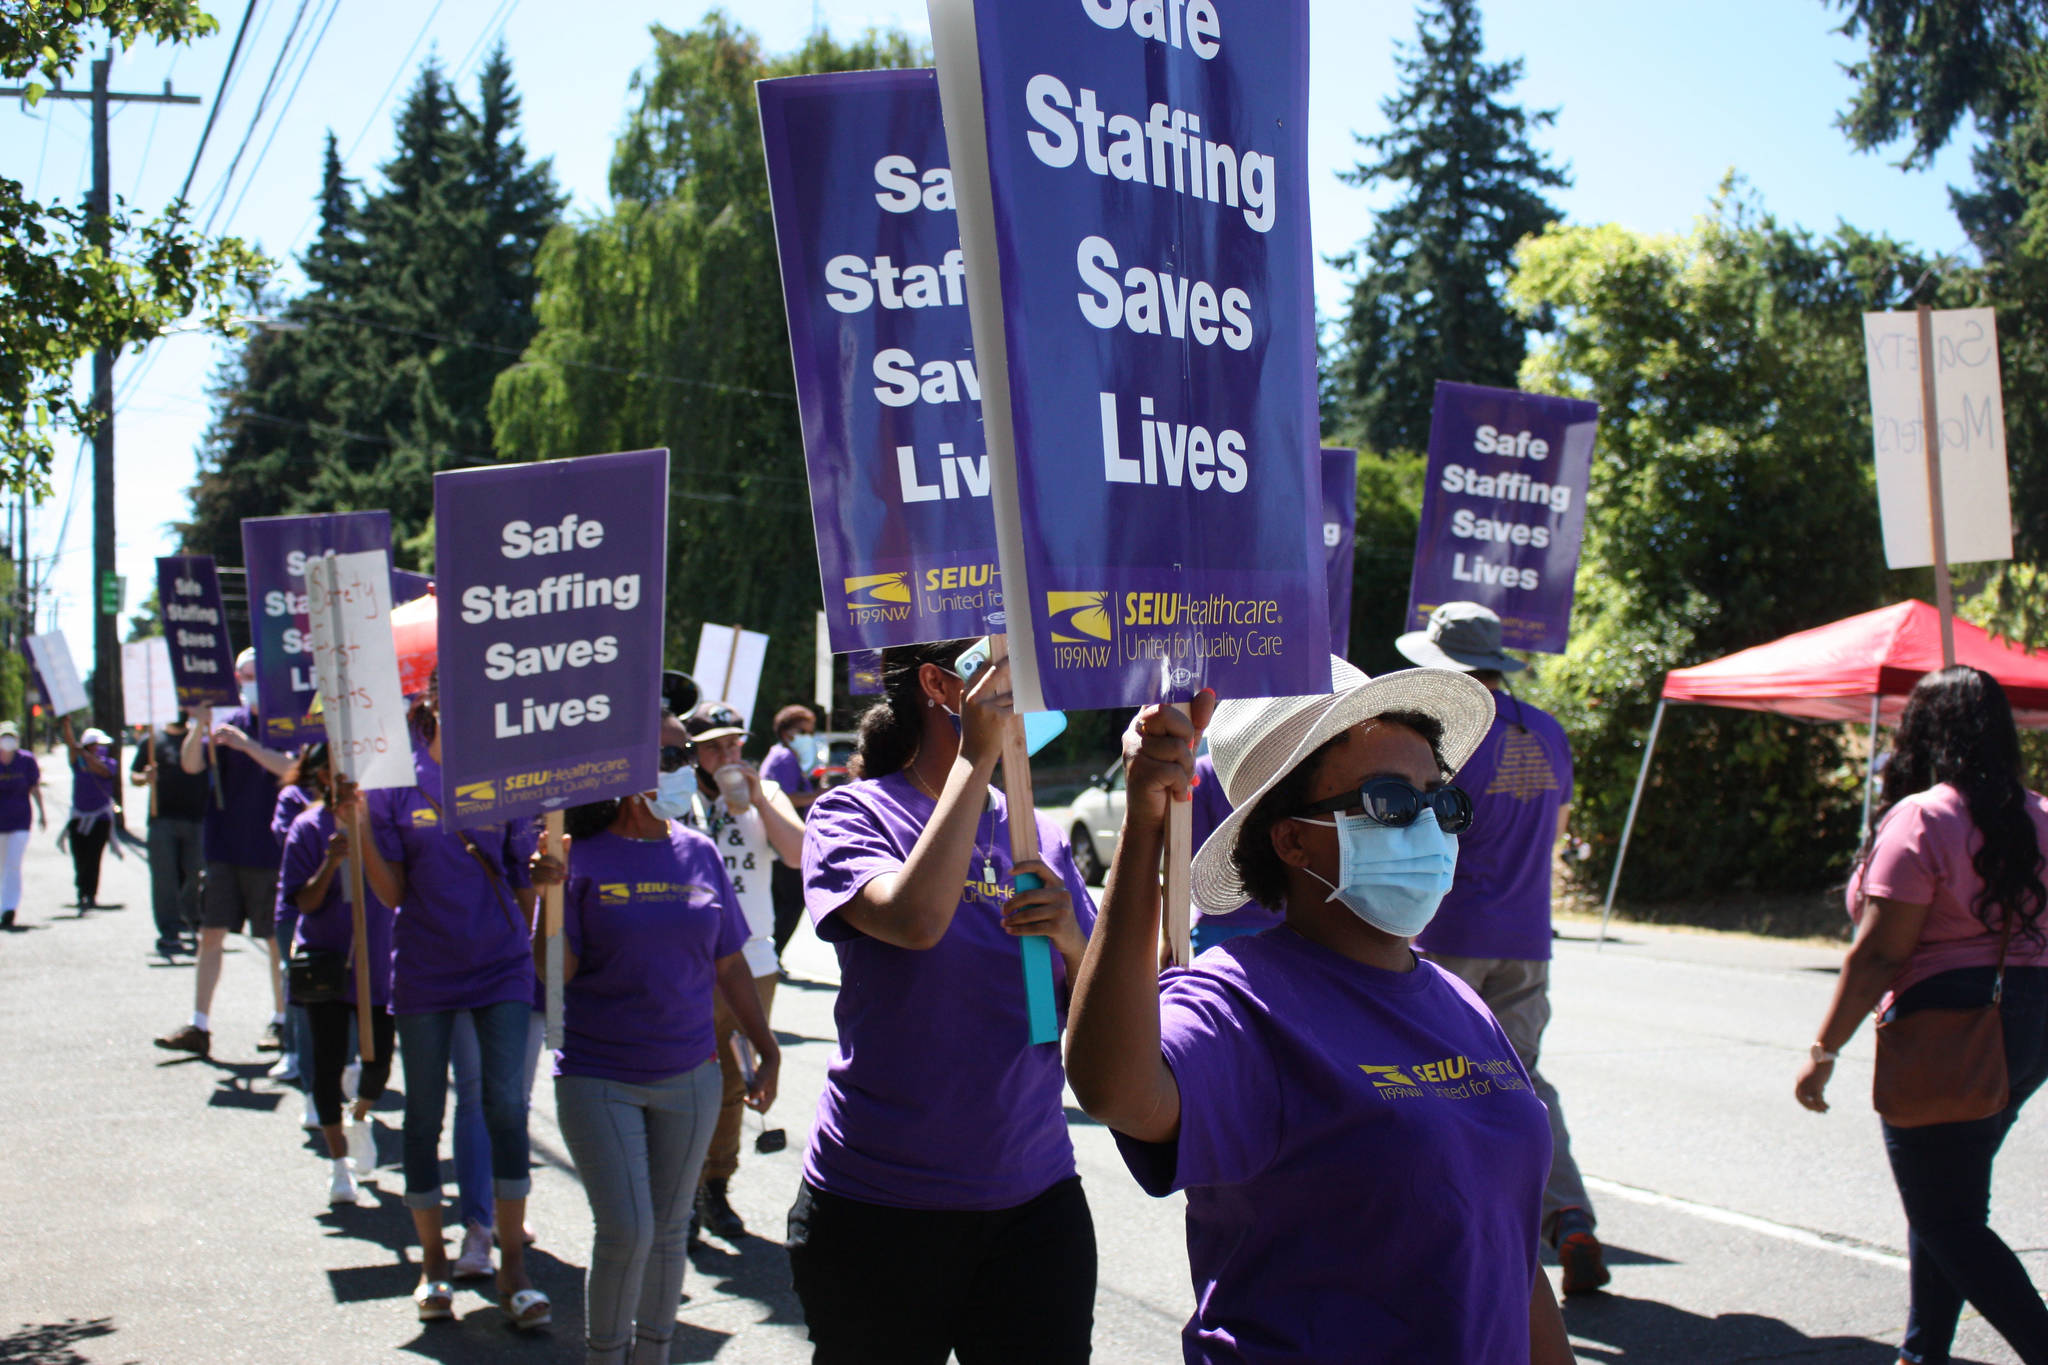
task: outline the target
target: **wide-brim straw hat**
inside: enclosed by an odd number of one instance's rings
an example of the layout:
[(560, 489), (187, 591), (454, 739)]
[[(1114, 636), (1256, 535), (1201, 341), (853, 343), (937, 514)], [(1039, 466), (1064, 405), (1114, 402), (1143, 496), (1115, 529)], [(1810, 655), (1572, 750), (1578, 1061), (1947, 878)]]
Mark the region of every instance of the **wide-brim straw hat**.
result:
[(1267, 793), (1320, 746), (1357, 725), (1388, 712), (1417, 712), (1438, 720), (1443, 732), (1439, 747), (1442, 761), (1455, 772), (1485, 738), (1496, 714), (1491, 691), (1465, 673), (1446, 669), (1409, 669), (1372, 678), (1343, 659), (1332, 656), (1332, 692), (1320, 695), (1225, 701), (1218, 705), (1207, 732), (1212, 761), (1233, 810), (1208, 837), (1193, 862), (1192, 897), (1202, 909), (1220, 912), (1237, 907), (1249, 898), (1232, 859), (1241, 825)]

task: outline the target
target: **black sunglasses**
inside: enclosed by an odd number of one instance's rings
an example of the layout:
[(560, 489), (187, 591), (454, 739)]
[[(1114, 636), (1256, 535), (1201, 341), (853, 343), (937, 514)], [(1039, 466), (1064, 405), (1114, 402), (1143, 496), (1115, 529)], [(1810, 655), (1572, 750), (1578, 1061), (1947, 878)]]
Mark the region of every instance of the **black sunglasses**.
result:
[(1311, 804), (1298, 813), (1303, 815), (1360, 811), (1376, 824), (1395, 828), (1411, 825), (1426, 807), (1435, 813), (1438, 825), (1445, 833), (1458, 834), (1470, 829), (1474, 813), (1469, 796), (1456, 785), (1447, 785), (1423, 792), (1398, 777), (1371, 778), (1354, 792)]
[(674, 772), (695, 763), (694, 746), (688, 748), (670, 745), (662, 747), (659, 753), (659, 770), (665, 773)]

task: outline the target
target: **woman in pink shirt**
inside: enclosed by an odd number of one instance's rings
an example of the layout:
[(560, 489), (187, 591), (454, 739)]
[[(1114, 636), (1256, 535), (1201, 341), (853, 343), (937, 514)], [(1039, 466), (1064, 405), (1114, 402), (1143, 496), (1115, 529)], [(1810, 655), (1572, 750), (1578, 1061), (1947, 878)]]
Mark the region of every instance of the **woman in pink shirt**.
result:
[[(1968, 1009), (1999, 1002), (2011, 1095), (2004, 1110), (1977, 1121), (1906, 1127), (1883, 1124), (1887, 1152), (1909, 1221), (1910, 1309), (1900, 1360), (1915, 1365), (1946, 1365), (1962, 1306), (1966, 1300), (2012, 1345), (2025, 1365), (2048, 1365), (2048, 1311), (2022, 1264), (1988, 1223), (1992, 1162), (2019, 1109), (2048, 1076), (2048, 932), (2043, 850), (2048, 848), (2048, 799), (2023, 787), (2016, 727), (2006, 694), (1991, 674), (1956, 666), (1923, 677), (1908, 700), (1885, 777), (1879, 819), (1847, 892), (1857, 934), (1795, 1095), (1806, 1108), (1822, 1113), (1836, 1055), (1871, 1010), (1883, 1004), (1886, 1021), (1927, 1008)], [(2011, 929), (2000, 972), (2001, 943)]]

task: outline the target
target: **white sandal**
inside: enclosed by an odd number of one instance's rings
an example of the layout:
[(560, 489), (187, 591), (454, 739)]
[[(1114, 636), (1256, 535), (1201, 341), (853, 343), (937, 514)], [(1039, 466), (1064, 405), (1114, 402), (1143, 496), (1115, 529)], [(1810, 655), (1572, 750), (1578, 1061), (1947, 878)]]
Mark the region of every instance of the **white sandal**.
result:
[(454, 1316), (453, 1307), (454, 1291), (451, 1283), (444, 1280), (423, 1281), (416, 1287), (413, 1296), (417, 1308), (418, 1320), (423, 1322), (449, 1320)]
[(515, 1291), (508, 1296), (501, 1296), (500, 1305), (510, 1318), (513, 1328), (524, 1331), (551, 1325), (551, 1302), (545, 1293), (536, 1289), (528, 1288)]

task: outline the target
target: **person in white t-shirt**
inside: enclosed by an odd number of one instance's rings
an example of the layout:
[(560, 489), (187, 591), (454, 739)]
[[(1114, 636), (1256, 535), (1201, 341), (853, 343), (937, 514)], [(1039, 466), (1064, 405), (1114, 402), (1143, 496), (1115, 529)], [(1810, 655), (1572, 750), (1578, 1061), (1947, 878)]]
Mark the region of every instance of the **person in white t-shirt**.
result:
[[(749, 937), (743, 951), (766, 1017), (770, 1014), (780, 965), (773, 940), (774, 916), (771, 869), (777, 861), (800, 868), (804, 822), (779, 784), (764, 778), (740, 756), (748, 735), (739, 713), (722, 701), (708, 700), (695, 707), (684, 721), (696, 747), (698, 789), (687, 822), (710, 837), (721, 853), (748, 926)], [(695, 1225), (730, 1242), (745, 1234), (744, 1223), (728, 1202), (729, 1181), (737, 1169), (746, 1084), (735, 1038), (739, 1025), (721, 999), (715, 1005), (715, 1027), (724, 1086), (720, 1115), (697, 1192)]]

